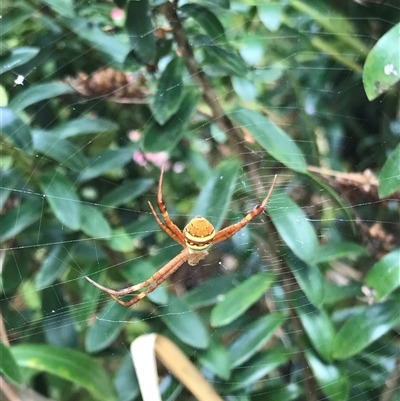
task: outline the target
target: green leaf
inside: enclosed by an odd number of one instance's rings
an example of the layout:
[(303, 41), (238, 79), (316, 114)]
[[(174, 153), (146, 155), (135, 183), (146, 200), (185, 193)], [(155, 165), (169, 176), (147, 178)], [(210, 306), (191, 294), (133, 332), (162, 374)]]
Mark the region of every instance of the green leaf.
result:
[(1, 217), (0, 243), (12, 238), (17, 235), (40, 218), (42, 210), (42, 201), (29, 201), (24, 199), (20, 205), (14, 208)]
[(88, 161), (88, 166), (79, 176), (78, 181), (81, 182), (87, 181), (94, 178), (99, 176), (107, 172), (112, 169), (121, 167), (127, 164), (132, 159), (132, 155), (134, 150), (131, 148), (121, 148), (114, 150), (107, 150), (103, 152), (93, 155)]
[(73, 18), (75, 15), (74, 6), (72, 0), (43, 0), (44, 4), (45, 3), (57, 13), (65, 17), (69, 17)]
[(102, 118), (80, 118), (76, 119), (70, 120), (53, 128), (51, 131), (53, 133), (64, 139), (69, 137), (82, 135), (89, 134), (96, 134), (112, 132), (117, 130), (118, 126), (114, 123), (109, 120)]
[(235, 76), (231, 76), (232, 85), (237, 95), (241, 97), (244, 100), (248, 102), (252, 102), (256, 100), (257, 94), (257, 89), (254, 83), (254, 81), (252, 81), (246, 78)]
[(189, 309), (189, 308), (183, 300), (170, 295), (168, 304), (160, 308), (160, 318), (173, 334), (184, 343), (193, 347), (203, 349), (208, 346), (210, 334), (207, 331), (200, 317), (193, 311)]
[(299, 259), (290, 251), (286, 251), (283, 256), (285, 261), (293, 273), (300, 287), (304, 292), (312, 304), (316, 306), (320, 306), (323, 304), (324, 296), (324, 280), (322, 275), (317, 266), (305, 262)]
[(117, 399), (114, 387), (107, 373), (90, 357), (82, 353), (72, 349), (62, 348), (39, 344), (22, 344), (11, 347), (11, 350), (19, 366), (29, 368), (37, 371), (46, 372), (70, 381), (76, 385), (85, 388), (96, 400), (103, 400), (116, 401)]
[(132, 312), (131, 309), (121, 305), (112, 299), (108, 302), (105, 305), (96, 318), (95, 322), (89, 329), (85, 338), (85, 347), (88, 352), (93, 353), (98, 352), (108, 347), (118, 336), (124, 328), (125, 323)]
[(7, 346), (0, 340), (0, 352), (1, 358), (0, 369), (0, 373), (8, 379), (13, 382), (17, 384), (22, 384), (21, 373), (19, 367), (16, 362), (10, 349), (11, 348)]
[(267, 206), (267, 210), (269, 215), (280, 235), (285, 242), (297, 257), (306, 262), (312, 263), (318, 244), (317, 238), (314, 229), (303, 210), (283, 192), (275, 189), (271, 196), (270, 200)]
[(117, 390), (118, 396), (118, 401), (133, 401), (140, 395), (140, 391), (135, 369), (133, 363), (131, 355), (127, 354), (123, 359), (123, 361), (118, 370), (114, 378), (114, 383)]
[(169, 151), (175, 148), (175, 147), (184, 133), (185, 127), (188, 123), (189, 119), (196, 107), (200, 98), (200, 94), (196, 91), (188, 91), (183, 96), (179, 110), (163, 125), (158, 124), (154, 119), (145, 129), (143, 141), (143, 147), (146, 152), (154, 152)]
[(52, 133), (41, 130), (32, 130), (33, 146), (35, 150), (55, 160), (61, 164), (76, 171), (80, 171), (84, 170), (88, 163), (86, 158), (78, 148), (67, 140), (58, 137)]
[(148, 0), (130, 0), (127, 5), (126, 28), (129, 34), (131, 46), (137, 58), (144, 63), (149, 63), (153, 62), (156, 56), (156, 43), (154, 33), (154, 29), (151, 18), (151, 12)]
[(255, 111), (243, 108), (232, 111), (228, 114), (247, 130), (249, 131), (262, 148), (266, 150), (270, 155), (290, 169), (300, 173), (306, 173), (306, 161), (300, 149), (292, 139), (279, 127), (272, 122), (267, 118)]
[(33, 58), (38, 54), (40, 49), (35, 47), (21, 47), (12, 49), (10, 53), (4, 57), (0, 57), (0, 75), (7, 71), (15, 69), (17, 67), (26, 63)]
[(398, 82), (400, 78), (400, 61), (399, 52), (400, 30), (400, 23), (398, 23), (381, 37), (369, 53), (364, 64), (363, 77), (363, 82), (365, 91), (368, 98), (371, 101), (375, 99), (388, 90)]
[(261, 21), (266, 28), (273, 32), (277, 31), (281, 25), (281, 21), (284, 8), (286, 7), (286, 3), (279, 3), (271, 3), (261, 4), (257, 5), (258, 14)]
[(273, 335), (277, 328), (281, 326), (286, 319), (284, 314), (280, 312), (274, 312), (260, 318), (259, 318), (253, 323), (246, 327), (241, 327), (241, 334), (229, 345), (228, 350), (232, 362), (231, 367), (234, 368), (242, 364), (248, 360), (260, 350)]
[(365, 281), (366, 284), (374, 289), (376, 296), (376, 300), (379, 301), (386, 297), (400, 285), (400, 249), (396, 249), (385, 256), (376, 263), (374, 265), (367, 275)]
[(27, 152), (31, 150), (32, 146), (32, 139), (30, 130), (29, 126), (24, 123), (18, 116), (14, 111), (9, 108), (1, 107), (0, 110), (0, 128), (2, 136), (4, 135), (8, 140), (18, 148)]
[(155, 180), (149, 179), (138, 179), (136, 180), (126, 180), (125, 182), (109, 192), (102, 198), (100, 203), (104, 206), (109, 207), (115, 207), (123, 205), (128, 203), (135, 199), (141, 195), (150, 188), (153, 184)]
[(47, 83), (39, 84), (32, 86), (20, 93), (14, 98), (13, 98), (9, 104), (9, 107), (18, 112), (32, 105), (44, 100), (51, 99), (58, 96), (66, 94), (73, 93), (74, 91), (69, 85), (59, 82), (51, 82)]
[(274, 281), (275, 277), (271, 272), (263, 272), (252, 276), (231, 290), (224, 296), (223, 300), (214, 307), (211, 313), (210, 324), (214, 327), (224, 326), (230, 323), (240, 316), (262, 296)]
[(204, 30), (211, 39), (218, 42), (226, 42), (224, 27), (223, 26), (217, 17), (210, 9), (203, 6), (199, 4), (191, 3), (187, 3), (180, 7), (179, 10), (188, 15), (197, 21), (197, 22)]
[(340, 370), (336, 365), (331, 364), (327, 364), (320, 359), (313, 353), (311, 349), (307, 348), (305, 350), (305, 356), (310, 367), (323, 393), (332, 401), (343, 401), (348, 400), (349, 392), (349, 380), (345, 373)]
[(112, 235), (111, 236), (107, 241), (108, 246), (114, 250), (120, 252), (128, 252), (133, 251), (134, 246), (131, 237), (126, 233), (125, 229), (121, 228), (112, 231)]
[(384, 198), (389, 196), (400, 188), (400, 143), (390, 155), (383, 166), (381, 171), (379, 175), (379, 188), (378, 190), (380, 198)]
[(377, 304), (359, 309), (357, 314), (349, 318), (341, 328), (334, 339), (333, 350), (333, 357), (337, 359), (345, 359), (357, 354), (373, 342), (385, 334), (394, 327), (400, 325), (400, 319), (399, 306), (397, 301), (388, 301), (386, 302)]
[(214, 374), (223, 379), (228, 380), (230, 376), (230, 361), (228, 353), (225, 347), (215, 340), (211, 339), (211, 343), (206, 351), (200, 352), (198, 358), (201, 364), (203, 365), (213, 372)]
[(272, 349), (265, 351), (261, 351), (248, 361), (246, 365), (241, 367), (235, 371), (230, 379), (229, 392), (237, 391), (242, 388), (248, 388), (249, 386), (256, 385), (258, 381), (264, 377), (269, 373), (290, 360), (293, 356), (293, 352), (280, 345), (278, 345)]
[(41, 289), (46, 287), (54, 283), (63, 273), (69, 266), (69, 262), (72, 256), (71, 251), (71, 247), (66, 244), (57, 244), (50, 249), (48, 254), (46, 258), (43, 262), (40, 268), (36, 277), (36, 288)]
[(169, 63), (163, 72), (159, 80), (155, 97), (151, 108), (153, 113), (154, 118), (158, 124), (163, 125), (179, 110), (183, 97), (183, 89), (182, 76), (184, 64), (182, 58), (174, 57)]
[(75, 191), (74, 185), (64, 176), (59, 173), (49, 171), (42, 175), (39, 180), (41, 188), (46, 197), (46, 199), (58, 220), (64, 225), (73, 230), (78, 230), (80, 227), (80, 216), (81, 214), (80, 201)]
[(101, 211), (96, 207), (86, 204), (80, 205), (81, 211), (80, 227), (83, 232), (89, 236), (98, 239), (107, 239), (111, 236), (112, 232), (111, 228), (107, 220), (103, 215)]
[(325, 245), (320, 245), (316, 250), (314, 258), (314, 263), (319, 263), (328, 262), (340, 258), (346, 258), (358, 256), (367, 256), (368, 252), (366, 248), (358, 244), (347, 241), (342, 241), (340, 242), (331, 242)]
[(212, 175), (204, 186), (191, 213), (191, 218), (197, 215), (205, 217), (214, 225), (215, 230), (219, 230), (224, 222), (227, 211), (228, 211), (241, 165), (237, 160), (226, 160), (219, 165), (217, 169), (215, 169)]
[(20, 177), (17, 172), (13, 169), (10, 169), (6, 170), (0, 170), (0, 211), (1, 211), (11, 192), (17, 184), (20, 178)]
[(322, 357), (327, 361), (331, 361), (332, 345), (335, 335), (334, 327), (325, 311), (323, 309), (314, 307), (309, 301), (305, 295), (299, 291), (295, 291), (290, 293), (291, 302), (295, 309), (297, 314), (308, 337), (313, 345)]

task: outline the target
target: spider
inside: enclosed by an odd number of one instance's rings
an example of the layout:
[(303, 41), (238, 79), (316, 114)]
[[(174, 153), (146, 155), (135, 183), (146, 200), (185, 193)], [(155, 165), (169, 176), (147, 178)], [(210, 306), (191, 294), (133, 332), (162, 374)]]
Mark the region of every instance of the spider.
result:
[[(199, 216), (194, 217), (186, 226), (182, 232), (170, 218), (163, 200), (162, 192), (163, 174), (164, 172), (162, 168), (158, 188), (157, 205), (164, 219), (164, 223), (159, 217), (151, 203), (149, 201), (149, 206), (152, 213), (159, 226), (173, 239), (181, 245), (184, 249), (180, 253), (147, 280), (138, 284), (119, 290), (114, 290), (101, 285), (86, 276), (87, 280), (94, 285), (111, 296), (116, 301), (122, 305), (128, 307), (136, 303), (154, 290), (186, 262), (193, 267), (208, 255), (208, 250), (212, 245), (223, 241), (231, 237), (240, 230), (255, 217), (263, 212), (271, 195), (277, 179), (277, 175), (275, 175), (268, 193), (260, 205), (258, 205), (240, 221), (216, 232), (213, 226), (206, 218)], [(145, 290), (136, 295), (133, 299), (125, 302), (118, 297), (136, 292), (145, 288)]]

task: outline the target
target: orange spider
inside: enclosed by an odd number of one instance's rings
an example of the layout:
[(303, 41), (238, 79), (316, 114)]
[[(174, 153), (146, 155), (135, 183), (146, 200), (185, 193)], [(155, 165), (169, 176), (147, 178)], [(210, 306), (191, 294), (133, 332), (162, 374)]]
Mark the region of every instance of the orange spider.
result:
[[(178, 228), (170, 218), (163, 200), (162, 194), (163, 170), (162, 168), (159, 182), (157, 204), (165, 222), (161, 221), (150, 201), (149, 203), (150, 209), (158, 224), (170, 237), (183, 246), (184, 249), (180, 253), (146, 281), (120, 290), (113, 290), (99, 284), (88, 277), (85, 278), (97, 287), (110, 295), (115, 300), (122, 305), (128, 307), (136, 303), (148, 294), (154, 290), (186, 262), (190, 265), (194, 266), (207, 256), (209, 247), (214, 244), (225, 240), (231, 237), (240, 230), (250, 221), (259, 214), (263, 212), (270, 197), (276, 182), (277, 175), (275, 175), (271, 186), (267, 195), (260, 205), (258, 205), (240, 221), (216, 232), (213, 226), (206, 218), (199, 216), (193, 218), (182, 231)], [(130, 300), (125, 302), (117, 297), (136, 292), (146, 287), (149, 287)]]

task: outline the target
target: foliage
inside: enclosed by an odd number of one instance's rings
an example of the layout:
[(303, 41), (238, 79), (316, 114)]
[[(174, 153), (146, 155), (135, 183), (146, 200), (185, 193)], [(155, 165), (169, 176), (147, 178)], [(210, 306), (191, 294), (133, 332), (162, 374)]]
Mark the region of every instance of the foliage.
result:
[[(179, 2), (149, 1), (82, 2), (65, 0), (5, 1), (2, 7), (0, 175), (1, 311), (3, 322), (1, 372), (8, 383), (26, 386), (56, 400), (135, 400), (141, 397), (127, 350), (131, 341), (143, 333), (160, 333), (172, 339), (197, 365), (214, 388), (227, 400), (350, 400), (395, 399), (399, 377), (398, 339), (400, 284), (399, 202), (400, 198), (400, 136), (398, 79), (400, 75), (398, 5), (395, 1), (375, 2), (282, 0), (274, 2), (224, 1)], [(132, 308), (121, 307), (85, 280), (84, 275), (115, 289), (147, 279), (180, 251), (178, 246), (161, 232), (146, 203), (155, 200), (161, 165), (166, 167), (164, 194), (171, 216), (180, 228), (197, 213), (207, 217), (217, 229), (237, 221), (265, 194), (274, 174), (278, 174), (278, 185), (267, 207), (268, 216), (258, 217), (230, 240), (214, 247), (207, 259), (194, 268), (185, 265), (171, 279)], [(192, 397), (165, 371), (162, 386), (164, 399), (188, 400)]]

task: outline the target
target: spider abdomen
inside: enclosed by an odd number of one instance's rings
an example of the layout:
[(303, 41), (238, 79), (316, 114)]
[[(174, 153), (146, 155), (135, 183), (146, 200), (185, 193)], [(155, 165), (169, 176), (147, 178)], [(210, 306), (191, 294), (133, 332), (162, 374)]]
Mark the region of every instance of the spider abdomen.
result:
[(187, 247), (190, 253), (206, 251), (211, 245), (213, 241), (215, 234), (215, 230), (212, 224), (206, 219), (200, 216), (197, 216), (191, 220), (184, 229), (183, 231)]

